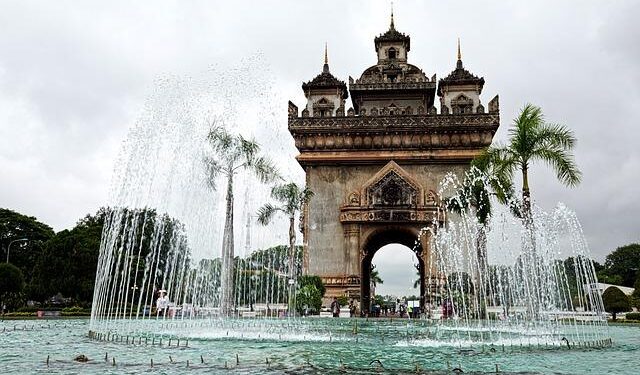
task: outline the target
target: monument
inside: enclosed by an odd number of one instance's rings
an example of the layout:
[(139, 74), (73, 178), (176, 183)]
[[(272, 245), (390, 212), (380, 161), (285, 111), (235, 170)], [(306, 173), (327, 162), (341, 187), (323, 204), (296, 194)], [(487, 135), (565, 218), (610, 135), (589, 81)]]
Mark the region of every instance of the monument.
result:
[[(471, 160), (490, 144), (499, 125), (499, 104), (497, 95), (490, 101), (486, 110), (480, 99), (484, 81), (464, 68), (458, 42), (458, 57), (455, 69), (446, 77), (437, 81), (435, 73), (430, 79), (422, 69), (409, 63), (410, 36), (396, 30), (392, 13), (389, 29), (374, 39), (377, 63), (364, 71), (358, 79), (349, 78), (349, 86), (330, 73), (326, 47), (323, 70), (318, 76), (302, 85), (307, 102), (300, 114), (297, 106), (289, 101), (288, 126), (299, 153), (297, 160), (306, 172), (306, 185), (316, 194), (303, 212), (302, 230), (304, 237), (303, 269), (306, 274), (320, 275), (327, 287), (326, 299), (343, 295), (360, 301), (362, 311), (369, 310), (371, 261), (375, 253), (383, 246), (394, 243), (405, 245), (414, 251), (419, 261), (420, 295), (424, 297), (427, 282), (425, 278), (433, 264), (429, 247), (429, 232), (420, 229), (446, 220), (437, 191), (439, 182), (449, 171), (460, 175), (468, 169)], [(344, 110), (350, 93), (352, 105)], [(434, 104), (437, 95), (439, 99), (439, 110)]]

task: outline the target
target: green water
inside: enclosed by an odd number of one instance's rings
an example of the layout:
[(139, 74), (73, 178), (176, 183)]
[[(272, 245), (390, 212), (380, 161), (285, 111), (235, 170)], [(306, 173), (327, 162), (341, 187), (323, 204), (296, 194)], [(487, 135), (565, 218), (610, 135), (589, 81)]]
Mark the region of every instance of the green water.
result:
[[(294, 325), (295, 331), (288, 335), (276, 337), (263, 334), (260, 338), (230, 337), (220, 333), (211, 334), (211, 328), (196, 328), (187, 343), (184, 334), (179, 348), (173, 335), (171, 348), (167, 346), (169, 335), (164, 335), (162, 347), (140, 337), (132, 339), (128, 343), (92, 340), (87, 337), (89, 320), (13, 320), (0, 322), (0, 374), (50, 373), (55, 374), (129, 374), (149, 372), (171, 374), (195, 373), (290, 374), (343, 373), (357, 374), (366, 373), (447, 374), (459, 367), (466, 373), (495, 373), (497, 363), (500, 373), (571, 374), (640, 374), (640, 326), (613, 326), (608, 329), (613, 341), (613, 346), (599, 349), (572, 349), (534, 345), (522, 347), (518, 345), (472, 347), (441, 345), (428, 339), (411, 337), (414, 323), (399, 321), (359, 321), (358, 334), (354, 336), (353, 327), (354, 321), (347, 319), (316, 319)], [(82, 353), (90, 359), (86, 364), (72, 360)], [(325, 336), (317, 335), (318, 327), (324, 327)], [(313, 330), (303, 331), (304, 324), (315, 326)]]

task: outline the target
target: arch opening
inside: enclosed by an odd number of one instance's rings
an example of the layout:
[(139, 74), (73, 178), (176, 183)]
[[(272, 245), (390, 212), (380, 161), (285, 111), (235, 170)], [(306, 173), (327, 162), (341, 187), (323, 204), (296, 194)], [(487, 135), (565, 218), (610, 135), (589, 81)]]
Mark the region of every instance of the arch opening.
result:
[[(407, 260), (396, 267), (409, 274), (411, 280), (405, 289), (407, 294), (417, 296), (419, 311), (424, 306), (425, 278), (425, 271), (424, 260), (422, 256), (422, 246), (418, 238), (418, 230), (403, 228), (386, 228), (373, 233), (365, 242), (361, 267), (361, 313), (366, 314), (372, 314), (376, 315), (380, 313), (379, 309), (375, 307), (373, 295), (374, 289), (372, 281), (372, 271), (378, 271), (385, 268), (384, 253), (391, 252), (392, 257), (399, 257)], [(412, 286), (415, 281), (418, 287), (411, 293)], [(375, 256), (381, 254), (380, 258)]]

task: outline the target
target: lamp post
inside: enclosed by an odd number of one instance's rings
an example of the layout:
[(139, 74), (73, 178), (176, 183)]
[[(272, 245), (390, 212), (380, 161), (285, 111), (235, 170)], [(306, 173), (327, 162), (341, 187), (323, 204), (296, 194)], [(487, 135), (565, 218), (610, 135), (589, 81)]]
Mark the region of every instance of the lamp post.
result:
[(23, 238), (21, 239), (17, 239), (10, 242), (7, 248), (7, 252), (6, 263), (9, 263), (9, 259), (10, 249), (11, 245), (15, 242), (24, 241), (28, 241), (28, 239), (27, 238)]

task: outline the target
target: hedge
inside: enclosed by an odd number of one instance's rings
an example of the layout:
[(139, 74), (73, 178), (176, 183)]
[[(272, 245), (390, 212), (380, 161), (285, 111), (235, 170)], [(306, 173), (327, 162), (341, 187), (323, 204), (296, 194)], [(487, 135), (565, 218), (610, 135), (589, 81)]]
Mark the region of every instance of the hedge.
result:
[(640, 312), (635, 312), (637, 313), (627, 313), (625, 317), (628, 320), (639, 320), (640, 322)]

